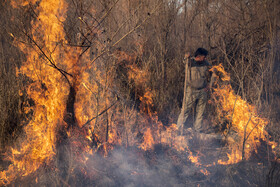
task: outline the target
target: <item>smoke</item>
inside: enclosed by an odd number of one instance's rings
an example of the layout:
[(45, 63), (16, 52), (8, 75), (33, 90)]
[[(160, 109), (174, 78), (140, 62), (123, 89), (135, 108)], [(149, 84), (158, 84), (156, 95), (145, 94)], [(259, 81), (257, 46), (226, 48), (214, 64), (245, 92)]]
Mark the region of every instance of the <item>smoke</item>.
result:
[(98, 186), (175, 186), (184, 186), (186, 183), (186, 179), (184, 179), (183, 174), (189, 172), (184, 172), (185, 167), (180, 167), (179, 162), (176, 163), (176, 159), (181, 159), (179, 158), (173, 158), (173, 160), (167, 156), (168, 152), (167, 148), (160, 145), (154, 150), (144, 152), (138, 149), (134, 148), (124, 149), (126, 148), (120, 147), (113, 150), (108, 157), (96, 156), (95, 159), (91, 160), (88, 169), (101, 171), (99, 176), (94, 183)]
[[(160, 144), (155, 145), (151, 150), (145, 151), (139, 149), (135, 147), (131, 147), (127, 148), (123, 147), (118, 147), (113, 150), (105, 157), (99, 154), (94, 155), (87, 163), (85, 169), (87, 174), (93, 174), (92, 183), (83, 183), (84, 186), (90, 185), (99, 186), (125, 186), (129, 187), (136, 186), (210, 186), (233, 186), (236, 184), (243, 186), (244, 185), (263, 185), (265, 177), (263, 173), (267, 173), (267, 168), (264, 164), (255, 162), (255, 161), (244, 163), (234, 164), (229, 166), (217, 165), (213, 164), (207, 166), (206, 164), (216, 159), (219, 154), (221, 155), (221, 150), (216, 147), (218, 142), (213, 142), (201, 150), (204, 153), (199, 153), (201, 163), (193, 163), (189, 158), (191, 152), (179, 152), (173, 149), (172, 147)], [(209, 142), (209, 138), (205, 143)], [(193, 142), (197, 140), (192, 140)]]
[[(255, 158), (251, 160), (229, 165), (220, 165), (216, 162), (222, 157), (226, 157), (226, 152), (223, 142), (212, 136), (203, 134), (199, 134), (192, 137), (190, 134), (185, 134), (188, 138), (187, 143), (189, 147), (189, 151), (179, 151), (171, 146), (166, 144), (156, 144), (150, 149), (146, 151), (135, 146), (128, 147), (122, 146), (117, 146), (108, 152), (107, 156), (104, 156), (102, 149), (92, 154), (88, 153), (84, 154), (79, 150), (76, 149), (75, 145), (68, 142), (79, 142), (79, 139), (74, 139), (66, 140), (57, 148), (58, 152), (50, 164), (41, 167), (34, 173), (26, 177), (13, 181), (12, 186), (107, 186), (123, 186), (127, 187), (142, 186), (263, 186), (269, 169), (268, 163), (264, 158), (258, 159)], [(275, 173), (271, 174), (275, 177)]]

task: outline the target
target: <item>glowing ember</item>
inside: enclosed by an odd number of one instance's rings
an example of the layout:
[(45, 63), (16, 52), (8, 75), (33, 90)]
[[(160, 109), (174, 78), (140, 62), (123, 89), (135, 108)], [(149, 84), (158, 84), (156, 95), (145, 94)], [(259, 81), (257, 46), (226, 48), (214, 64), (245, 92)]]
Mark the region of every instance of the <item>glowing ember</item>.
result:
[(205, 169), (201, 169), (200, 172), (204, 174), (206, 176), (210, 175), (210, 173)]

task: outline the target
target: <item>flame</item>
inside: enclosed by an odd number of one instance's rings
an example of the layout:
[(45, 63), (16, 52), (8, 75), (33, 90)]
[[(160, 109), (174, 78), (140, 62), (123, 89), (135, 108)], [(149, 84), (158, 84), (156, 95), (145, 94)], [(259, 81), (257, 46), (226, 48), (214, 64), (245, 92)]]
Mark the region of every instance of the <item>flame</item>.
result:
[[(140, 113), (143, 115), (144, 119), (140, 122), (144, 129), (146, 129), (143, 136), (144, 141), (138, 147), (146, 151), (147, 150), (152, 149), (154, 144), (165, 144), (179, 151), (186, 151), (189, 155), (188, 157), (191, 162), (195, 163), (196, 166), (200, 166), (199, 160), (199, 156), (194, 156), (192, 152), (189, 149), (186, 139), (186, 137), (177, 135), (178, 129), (176, 124), (172, 124), (169, 126), (164, 126), (158, 119), (157, 112), (152, 109), (154, 105), (153, 101), (155, 94), (152, 89), (147, 86), (149, 75), (145, 68), (141, 69), (134, 64), (128, 66), (130, 70), (128, 75), (130, 79), (134, 81), (137, 91), (144, 94), (138, 96), (141, 102), (140, 107)], [(145, 115), (147, 115), (148, 120), (145, 120)], [(130, 58), (126, 57), (126, 59), (136, 59), (134, 58)], [(122, 57), (126, 56), (123, 53)], [(152, 124), (152, 126), (149, 125)]]
[[(269, 136), (265, 129), (265, 128), (269, 121), (265, 118), (261, 118), (257, 112), (255, 107), (244, 100), (233, 91), (232, 87), (228, 84), (224, 84), (230, 80), (230, 76), (224, 69), (221, 64), (213, 67), (211, 71), (215, 71), (223, 83), (223, 85), (217, 87), (213, 92), (215, 103), (217, 106), (218, 119), (223, 120), (225, 119), (231, 122), (227, 125), (227, 130), (229, 129), (237, 133), (237, 139), (228, 142), (228, 147), (230, 151), (227, 155), (226, 161), (219, 159), (218, 164), (232, 164), (240, 162), (243, 159), (249, 159), (252, 153), (257, 151), (261, 141), (266, 141)], [(151, 149), (153, 144), (166, 144), (180, 151), (185, 151), (189, 154), (188, 159), (197, 166), (201, 166), (199, 154), (195, 156), (193, 152), (190, 151), (186, 141), (186, 137), (176, 135), (177, 129), (176, 124), (173, 124), (168, 127), (164, 127), (160, 121), (158, 121), (157, 114), (156, 112), (152, 112), (151, 107), (153, 107), (153, 92), (146, 88), (144, 95), (141, 99), (143, 107), (141, 109), (142, 113), (148, 113), (150, 117), (150, 121), (148, 122), (143, 121), (144, 124), (152, 123), (153, 125), (147, 129), (144, 135), (144, 142), (139, 146), (144, 150)], [(136, 76), (131, 75), (131, 77), (137, 80), (141, 80), (143, 84), (148, 76), (142, 77), (140, 71), (134, 67), (132, 72), (138, 72)], [(277, 143), (269, 141), (268, 143), (273, 150)], [(212, 164), (206, 166), (208, 167), (216, 164), (215, 162)], [(225, 136), (229, 138), (226, 134), (229, 131), (225, 131)]]
[(15, 8), (19, 7), (20, 6), (25, 6), (29, 4), (35, 4), (37, 0), (12, 0), (11, 3), (12, 7)]
[(157, 114), (152, 111), (153, 103), (153, 98), (155, 97), (155, 93), (147, 86), (149, 79), (148, 81), (149, 73), (145, 69), (143, 70), (138, 67), (134, 64), (130, 65), (128, 65), (129, 70), (131, 70), (128, 73), (128, 78), (131, 80), (133, 80), (136, 88), (136, 91), (140, 93), (144, 93), (139, 95), (139, 100), (141, 101), (140, 106), (140, 111), (145, 114), (147, 114), (151, 117), (156, 115)]
[[(16, 74), (24, 74), (32, 81), (26, 90), (28, 95), (35, 102), (34, 106), (27, 107), (25, 112), (33, 111), (33, 118), (24, 128), (25, 134), (25, 138), (23, 138), (19, 147), (11, 149), (11, 153), (7, 159), (12, 163), (7, 170), (0, 173), (1, 178), (0, 182), (7, 184), (19, 176), (26, 176), (35, 171), (44, 163), (49, 163), (55, 153), (54, 149), (56, 140), (56, 133), (58, 125), (66, 125), (63, 119), (66, 105), (65, 104), (69, 90), (69, 86), (60, 72), (53, 68), (58, 67), (71, 68), (71, 62), (76, 61), (74, 53), (64, 53), (64, 58), (60, 58), (64, 47), (56, 48), (62, 44), (59, 42), (64, 40), (64, 29), (62, 24), (65, 20), (67, 5), (65, 1), (47, 0), (42, 0), (39, 5), (39, 14), (37, 20), (32, 23), (32, 35), (33, 45), (37, 46), (36, 50), (19, 42), (18, 45), (22, 51), (26, 53), (27, 60), (22, 65)], [(12, 1), (13, 6), (23, 6), (29, 3), (32, 4), (37, 1)], [(43, 50), (48, 59), (39, 57)]]
[(154, 140), (152, 135), (151, 130), (150, 128), (147, 128), (146, 132), (144, 134), (144, 140), (142, 144), (141, 143), (140, 148), (146, 151), (147, 150), (152, 148), (154, 144)]
[[(29, 78), (31, 83), (26, 89), (28, 96), (34, 101), (34, 105), (25, 107), (25, 112), (32, 115), (32, 120), (24, 127), (25, 137), (18, 148), (13, 148), (7, 158), (12, 163), (7, 170), (0, 173), (0, 185), (8, 184), (19, 176), (26, 176), (35, 171), (43, 164), (48, 164), (55, 155), (56, 134), (58, 129), (70, 125), (63, 120), (67, 114), (67, 101), (71, 87), (75, 90), (76, 96), (74, 111), (77, 125), (79, 129), (75, 132), (67, 132), (69, 136), (75, 137), (71, 143), (86, 153), (80, 156), (79, 160), (84, 164), (95, 151), (103, 149), (105, 157), (114, 145), (129, 144), (137, 145), (141, 149), (145, 151), (152, 149), (155, 144), (165, 144), (179, 151), (185, 151), (188, 155), (188, 159), (198, 167), (203, 166), (200, 162), (199, 154), (196, 155), (190, 151), (185, 136), (178, 136), (176, 123), (165, 127), (158, 119), (157, 112), (153, 110), (155, 93), (148, 85), (150, 74), (144, 67), (141, 68), (134, 63), (143, 51), (143, 45), (137, 43), (140, 53), (130, 55), (120, 50), (117, 55), (117, 61), (127, 61), (128, 79), (134, 82), (140, 103), (140, 115), (136, 109), (129, 109), (119, 115), (118, 110), (124, 111), (117, 108), (115, 112), (106, 111), (114, 101), (115, 95), (109, 91), (113, 79), (109, 76), (113, 71), (113, 67), (100, 71), (104, 69), (102, 65), (94, 64), (88, 66), (90, 57), (88, 52), (79, 57), (80, 49), (67, 47), (63, 25), (66, 16), (67, 4), (64, 0), (41, 0), (38, 6), (38, 20), (32, 22), (32, 38), (35, 49), (18, 42), (18, 45), (26, 54), (27, 59), (17, 73), (22, 74)], [(264, 130), (269, 120), (259, 117), (254, 106), (248, 103), (235, 93), (230, 85), (226, 84), (214, 90), (215, 101), (218, 105), (217, 110), (219, 119), (226, 119), (230, 122), (227, 129), (237, 132), (239, 139), (235, 142), (229, 143), (230, 151), (227, 161), (219, 160), (218, 164), (231, 164), (239, 162), (244, 155), (247, 160), (252, 151), (256, 151), (261, 141), (267, 141), (268, 133)], [(221, 80), (225, 82), (230, 81), (230, 77), (221, 65), (215, 67), (211, 70), (220, 73)], [(23, 0), (17, 1), (13, 0), (10, 4), (14, 7), (24, 6), (38, 2), (34, 0)], [(138, 132), (131, 130), (134, 122), (139, 126)], [(206, 169), (199, 170), (205, 175), (210, 175)], [(141, 142), (137, 137), (138, 133), (143, 135)], [(128, 123), (127, 116), (136, 120)], [(80, 136), (84, 136), (83, 141), (78, 141)], [(275, 147), (276, 143), (270, 142), (270, 146)], [(89, 142), (94, 142), (95, 146), (89, 146)], [(106, 117), (100, 117), (102, 113), (106, 113)], [(114, 117), (118, 119), (114, 121)]]
[(232, 150), (231, 154), (227, 154), (228, 158), (228, 160), (226, 161), (218, 160), (218, 164), (225, 165), (233, 164), (237, 163), (241, 161), (242, 156), (239, 150), (233, 149), (235, 150)]
[(211, 174), (207, 171), (209, 170), (203, 169), (201, 169), (200, 172), (204, 174), (206, 176), (210, 175)]
[[(236, 163), (244, 159), (250, 158), (252, 152), (257, 152), (257, 149), (260, 144), (261, 140), (266, 141), (269, 136), (265, 129), (268, 123), (268, 119), (260, 117), (255, 107), (244, 100), (238, 95), (236, 95), (230, 84), (224, 84), (214, 89), (214, 94), (213, 92), (215, 103), (219, 106), (215, 107), (217, 108), (218, 119), (225, 119), (230, 122), (227, 126), (227, 131), (225, 132), (226, 138), (229, 132), (229, 131), (236, 132), (237, 137), (233, 141), (229, 141), (229, 147), (231, 152), (228, 156), (228, 161), (219, 160), (218, 163), (223, 164), (231, 164)], [(215, 66), (210, 70), (219, 73), (222, 81), (229, 81), (230, 77), (225, 71), (221, 64), (217, 66)], [(270, 145), (275, 145), (275, 142), (269, 142)]]
[(193, 156), (192, 152), (189, 152), (190, 155), (188, 156), (189, 160), (197, 166), (200, 166), (201, 165), (198, 160), (199, 160), (198, 156)]

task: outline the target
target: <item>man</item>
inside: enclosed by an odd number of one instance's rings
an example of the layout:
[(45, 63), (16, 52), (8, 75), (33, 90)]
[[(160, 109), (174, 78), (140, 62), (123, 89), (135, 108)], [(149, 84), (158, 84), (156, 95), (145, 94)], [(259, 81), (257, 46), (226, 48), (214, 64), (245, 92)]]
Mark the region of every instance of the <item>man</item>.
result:
[(193, 127), (196, 132), (202, 132), (202, 121), (205, 108), (207, 101), (207, 97), (208, 91), (211, 86), (210, 79), (211, 75), (209, 71), (211, 66), (206, 60), (208, 53), (207, 49), (202, 48), (198, 48), (195, 53), (195, 57), (191, 59), (188, 53), (185, 54), (184, 63), (186, 64), (185, 71), (185, 80), (184, 95), (181, 112), (178, 119), (177, 124), (178, 129), (180, 134), (182, 134), (185, 123), (190, 113), (193, 106), (195, 106), (196, 110), (195, 112), (196, 116), (195, 121)]

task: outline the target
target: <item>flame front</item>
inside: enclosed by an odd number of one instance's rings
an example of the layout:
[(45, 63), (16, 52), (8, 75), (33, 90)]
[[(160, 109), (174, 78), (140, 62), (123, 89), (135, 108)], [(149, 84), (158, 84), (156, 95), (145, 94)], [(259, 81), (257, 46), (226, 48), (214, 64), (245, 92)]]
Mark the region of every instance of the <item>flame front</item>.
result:
[[(24, 128), (26, 134), (18, 148), (11, 149), (11, 154), (7, 155), (11, 164), (7, 170), (0, 173), (0, 185), (7, 184), (18, 177), (26, 176), (35, 171), (43, 164), (48, 164), (55, 155), (57, 129), (68, 126), (67, 116), (73, 117), (77, 127), (86, 131), (82, 136), (95, 146), (82, 145), (81, 141), (72, 141), (79, 147), (85, 146), (87, 154), (82, 161), (84, 165), (94, 151), (102, 148), (105, 156), (117, 144), (133, 145), (145, 151), (153, 148), (155, 144), (164, 144), (188, 155), (188, 159), (197, 166), (204, 175), (210, 175), (200, 162), (200, 154), (191, 152), (187, 142), (189, 137), (176, 135), (178, 130), (176, 124), (165, 126), (159, 121), (154, 106), (155, 91), (148, 87), (148, 83), (150, 75), (148, 70), (130, 62), (136, 61), (136, 55), (128, 55), (123, 52), (119, 52), (118, 61), (125, 60), (130, 63), (126, 66), (128, 70), (127, 79), (133, 82), (140, 101), (139, 107), (140, 111), (132, 107), (123, 106), (110, 113), (108, 109), (116, 103), (115, 95), (110, 90), (112, 79), (109, 75), (112, 69), (99, 65), (88, 65), (89, 54), (85, 53), (80, 57), (80, 49), (67, 46), (63, 25), (67, 10), (67, 3), (62, 0), (41, 0), (38, 6), (38, 15), (37, 20), (32, 22), (32, 33), (29, 35), (32, 45), (17, 44), (26, 55), (27, 59), (17, 73), (25, 75), (29, 79), (30, 83), (26, 90), (27, 94), (34, 103), (34, 105), (25, 109), (26, 113), (33, 117)], [(230, 152), (226, 161), (219, 159), (218, 164), (233, 164), (250, 157), (252, 151), (256, 151), (261, 140), (266, 141), (269, 134), (264, 130), (269, 120), (259, 117), (254, 106), (248, 103), (235, 93), (229, 84), (225, 84), (214, 89), (214, 98), (217, 109), (218, 119), (225, 119), (230, 122), (226, 129), (236, 132), (238, 139), (229, 143)], [(68, 113), (67, 105), (70, 90), (74, 88), (75, 99), (72, 113)], [(231, 80), (220, 64), (212, 69), (220, 73), (222, 82)], [(34, 4), (38, 1), (30, 0), (11, 1), (14, 7)], [(137, 123), (137, 131), (131, 127)], [(99, 119), (102, 114), (106, 116)], [(139, 49), (141, 55), (141, 44)], [(230, 132), (226, 130), (225, 135)], [(72, 135), (69, 131), (68, 136)], [(99, 69), (107, 69), (102, 71)], [(73, 136), (81, 136), (73, 134)]]
[[(67, 67), (66, 61), (73, 61), (72, 57), (69, 55), (61, 59), (61, 49), (56, 49), (60, 41), (64, 40), (64, 34), (63, 23), (68, 5), (64, 1), (50, 0), (42, 0), (38, 8), (39, 12), (37, 20), (32, 23), (33, 30), (32, 31), (33, 41), (32, 45), (37, 45), (36, 50), (31, 47), (19, 43), (19, 46), (26, 55), (27, 59), (17, 73), (27, 75), (31, 82), (26, 91), (28, 95), (34, 102), (34, 107), (30, 107), (25, 110), (27, 112), (32, 112), (33, 116), (29, 123), (24, 128), (25, 132), (25, 136), (20, 143), (20, 147), (12, 150), (12, 154), (8, 158), (12, 163), (7, 170), (0, 173), (1, 183), (7, 183), (19, 176), (25, 176), (35, 171), (44, 163), (48, 163), (55, 154), (56, 131), (58, 125), (65, 125), (63, 118), (65, 110), (65, 103), (69, 88), (69, 86), (60, 72), (54, 69), (54, 66)], [(17, 4), (13, 0), (13, 5), (23, 5), (35, 3), (34, 1), (22, 1), (16, 2), (21, 4)], [(41, 59), (40, 55), (43, 50), (45, 57)]]
[[(231, 164), (236, 163), (244, 159), (250, 158), (252, 152), (256, 152), (258, 147), (262, 141), (267, 141), (268, 136), (269, 136), (265, 129), (268, 123), (268, 120), (264, 118), (261, 118), (257, 112), (255, 107), (244, 100), (238, 95), (234, 93), (234, 91), (229, 84), (224, 82), (214, 90), (214, 96), (215, 104), (217, 104), (216, 111), (217, 109), (218, 119), (225, 120), (225, 119), (229, 122), (227, 125), (225, 133), (224, 132), (225, 137), (229, 137), (230, 133), (236, 134), (234, 138), (229, 138), (234, 139), (228, 142), (231, 153), (228, 154), (228, 160), (226, 161), (219, 160), (218, 163), (223, 164)], [(225, 71), (221, 64), (213, 67), (211, 71), (215, 71), (219, 74), (222, 81), (229, 81), (230, 77)], [(268, 144), (272, 145), (276, 144), (273, 142), (268, 142)]]

